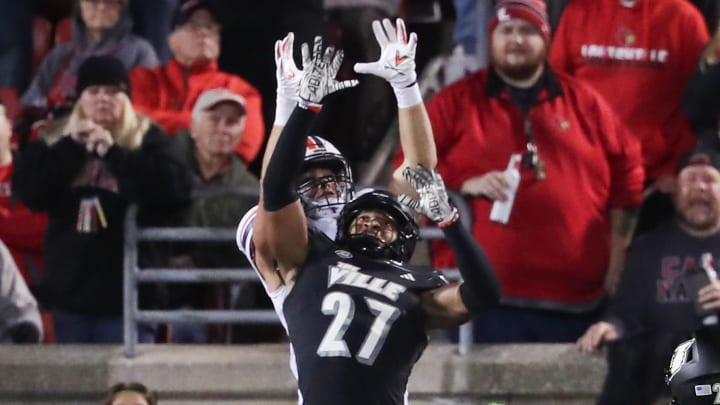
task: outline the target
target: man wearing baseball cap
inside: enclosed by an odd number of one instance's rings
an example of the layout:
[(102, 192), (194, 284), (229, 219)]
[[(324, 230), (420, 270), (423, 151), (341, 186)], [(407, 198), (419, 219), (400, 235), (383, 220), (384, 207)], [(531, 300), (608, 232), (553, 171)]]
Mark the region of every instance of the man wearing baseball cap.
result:
[[(430, 100), (427, 107), (437, 145), (438, 169), (449, 188), (459, 190), (468, 197), (473, 211), (475, 237), (485, 248), (502, 284), (503, 298), (501, 306), (476, 319), (475, 339), (480, 342), (574, 342), (596, 318), (605, 294), (613, 290), (621, 269), (625, 248), (631, 237), (633, 212), (642, 202), (643, 171), (639, 145), (619, 124), (615, 115), (605, 102), (585, 85), (552, 70), (547, 63), (550, 35), (545, 3), (540, 0), (502, 0), (496, 6), (488, 28), (490, 66), (447, 87)], [(431, 245), (433, 266), (443, 268), (456, 267), (452, 253), (441, 241)], [(502, 205), (514, 196), (507, 224), (490, 219), (493, 205)], [(519, 175), (518, 188), (509, 188), (516, 168)]]
[[(256, 204), (259, 187), (256, 177), (248, 171), (240, 157), (234, 152), (244, 136), (247, 117), (247, 101), (243, 96), (228, 89), (219, 88), (207, 90), (201, 93), (192, 109), (192, 118), (189, 131), (180, 131), (173, 140), (180, 151), (182, 159), (193, 175), (196, 195), (192, 202), (181, 214), (176, 226), (203, 227), (234, 227), (244, 213)], [(247, 266), (232, 244), (217, 244), (200, 244), (202, 245), (172, 252), (173, 265), (206, 268), (217, 267), (230, 268)], [(218, 309), (227, 308), (227, 302), (217, 308), (209, 308), (206, 303), (223, 301), (227, 296), (224, 285), (209, 285), (203, 288), (178, 286), (170, 291), (178, 291), (173, 298), (173, 305), (198, 309)], [(172, 325), (172, 341), (180, 343), (204, 343), (224, 335), (217, 332), (221, 327), (187, 324)], [(203, 192), (211, 189), (244, 190), (250, 191), (239, 195), (209, 195)]]
[(257, 89), (241, 77), (219, 70), (218, 63), (220, 52), (221, 27), (214, 10), (207, 0), (185, 0), (179, 6), (173, 18), (174, 28), (168, 39), (173, 58), (164, 65), (154, 68), (138, 68), (131, 72), (132, 85), (136, 90), (133, 101), (136, 108), (150, 116), (171, 136), (182, 130), (189, 130), (192, 110), (201, 93), (207, 90), (219, 88), (227, 89), (245, 98), (245, 128), (236, 151), (246, 166), (252, 162), (259, 152), (264, 140), (265, 130), (261, 107), (262, 103), (261, 96)]
[(716, 264), (720, 256), (720, 155), (714, 150), (700, 146), (683, 155), (677, 162), (677, 185), (673, 198), (676, 213), (673, 218), (661, 224), (634, 240), (628, 254), (622, 279), (605, 315), (601, 320), (590, 327), (577, 343), (581, 352), (592, 352), (609, 343), (608, 362), (609, 368), (599, 405), (669, 403), (669, 401), (653, 402), (659, 397), (668, 394), (663, 371), (676, 345), (689, 337), (700, 325), (703, 311), (720, 311), (720, 282), (706, 279), (699, 284), (691, 281), (701, 269), (703, 253), (710, 253)]

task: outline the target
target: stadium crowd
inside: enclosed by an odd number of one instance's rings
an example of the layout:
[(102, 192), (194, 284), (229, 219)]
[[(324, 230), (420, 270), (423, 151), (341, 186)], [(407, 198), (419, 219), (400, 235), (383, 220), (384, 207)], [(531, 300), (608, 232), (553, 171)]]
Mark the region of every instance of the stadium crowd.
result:
[[(689, 338), (709, 312), (720, 311), (720, 282), (711, 278), (696, 286), (705, 253), (720, 261), (716, 238), (720, 232), (720, 32), (717, 2), (697, 0), (469, 0), (440, 1), (362, 0), (265, 1), (262, 5), (219, 0), (65, 0), (60, 2), (0, 0), (0, 209), (0, 343), (118, 343), (122, 341), (123, 220), (129, 204), (139, 205), (138, 222), (143, 226), (235, 227), (257, 202), (272, 148), (298, 101), (287, 84), (303, 72), (293, 65), (293, 43), (311, 43), (315, 34), (344, 52), (345, 60), (337, 68), (337, 80), (359, 82), (331, 96), (308, 132), (334, 143), (357, 180), (383, 152), (380, 146), (399, 124), (402, 147), (384, 161), (387, 177), (372, 179), (398, 193), (407, 191), (406, 158), (429, 151), (447, 187), (463, 196), (472, 210), (472, 232), (498, 276), (502, 293), (499, 305), (479, 315), (474, 322), (474, 342), (576, 342), (580, 351), (595, 353), (607, 344), (610, 369), (600, 404), (626, 403), (630, 383), (640, 405), (670, 396), (662, 378), (675, 346)], [(274, 307), (262, 285), (249, 282), (231, 286), (154, 285), (140, 290), (142, 308), (256, 309)], [(143, 244), (139, 260), (143, 266), (183, 268), (230, 268), (251, 266), (232, 242), (221, 244)], [(224, 343), (288, 340), (282, 327), (272, 328), (168, 324), (142, 326), (141, 342)], [(416, 55), (394, 55), (397, 66), (410, 56), (421, 74), (410, 80), (387, 79), (368, 68), (386, 47), (371, 22), (400, 16), (422, 37)], [(428, 257), (414, 257), (439, 269), (457, 268), (456, 254), (444, 240), (428, 243)], [(419, 80), (427, 110), (407, 121), (396, 110), (410, 107)], [(108, 397), (142, 394), (147, 405), (157, 401), (143, 385), (116, 386)], [(435, 143), (402, 142), (427, 117)], [(274, 62), (287, 64), (274, 78), (272, 44), (292, 31), (276, 48)], [(439, 4), (440, 17), (424, 6)], [(216, 190), (241, 190), (240, 197)]]

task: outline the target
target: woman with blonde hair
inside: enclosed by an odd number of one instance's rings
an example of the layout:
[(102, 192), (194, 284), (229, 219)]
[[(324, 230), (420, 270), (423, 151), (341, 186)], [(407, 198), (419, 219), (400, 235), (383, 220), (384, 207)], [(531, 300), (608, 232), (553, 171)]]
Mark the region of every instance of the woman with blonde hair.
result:
[[(57, 343), (118, 343), (122, 341), (122, 298), (123, 226), (126, 209), (131, 203), (139, 204), (141, 211), (160, 208), (164, 210), (188, 199), (190, 184), (187, 170), (174, 154), (169, 137), (145, 116), (135, 111), (130, 101), (131, 90), (127, 72), (120, 60), (107, 56), (90, 57), (79, 67), (76, 91), (79, 97), (66, 122), (55, 131), (28, 145), (18, 157), (13, 178), (14, 193), (29, 209), (48, 212), (49, 223), (44, 245), (46, 268), (44, 277), (34, 290), (41, 303), (52, 310)], [(140, 333), (140, 341), (153, 341), (152, 331), (144, 329)]]

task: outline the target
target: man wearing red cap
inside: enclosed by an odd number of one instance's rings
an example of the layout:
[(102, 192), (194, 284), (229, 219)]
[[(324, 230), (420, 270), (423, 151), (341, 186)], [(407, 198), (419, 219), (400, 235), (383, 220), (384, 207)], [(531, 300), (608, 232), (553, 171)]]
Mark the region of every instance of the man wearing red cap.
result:
[(687, 118), (681, 111), (681, 97), (694, 70), (702, 49), (709, 39), (709, 34), (702, 15), (689, 0), (574, 0), (567, 6), (557, 26), (549, 59), (554, 68), (585, 81), (604, 97), (628, 129), (640, 142), (647, 179), (645, 200), (638, 225), (638, 232), (643, 232), (672, 215), (669, 193), (673, 192), (675, 163), (680, 156), (694, 145), (696, 137)]
[[(553, 72), (546, 64), (550, 33), (544, 2), (540, 0), (504, 0), (497, 5), (489, 26), (490, 66), (455, 83), (437, 94), (427, 105), (438, 150), (438, 169), (449, 188), (459, 190), (469, 198), (474, 218), (474, 235), (487, 252), (501, 280), (503, 293), (502, 307), (476, 319), (476, 341), (575, 341), (594, 319), (605, 293), (613, 289), (620, 271), (625, 248), (631, 233), (634, 209), (640, 205), (644, 177), (639, 145), (623, 128), (608, 105), (590, 88), (565, 75)], [(431, 246), (434, 267), (455, 267), (455, 262), (446, 244), (439, 241)]]

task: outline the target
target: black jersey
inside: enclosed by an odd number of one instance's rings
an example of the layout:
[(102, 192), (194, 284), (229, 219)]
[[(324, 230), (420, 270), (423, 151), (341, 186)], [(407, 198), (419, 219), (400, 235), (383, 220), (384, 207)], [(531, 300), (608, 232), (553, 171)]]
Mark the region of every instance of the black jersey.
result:
[(296, 358), (300, 391), (305, 405), (370, 404), (402, 404), (411, 369), (427, 345), (424, 317), (420, 302), (420, 292), (447, 284), (442, 274), (430, 269), (397, 264), (393, 262), (375, 260), (340, 249), (323, 235), (311, 232), (307, 257), (299, 272), (293, 288), (286, 298), (283, 310), (287, 321), (290, 339)]

